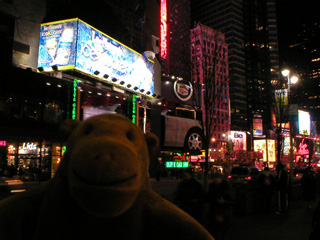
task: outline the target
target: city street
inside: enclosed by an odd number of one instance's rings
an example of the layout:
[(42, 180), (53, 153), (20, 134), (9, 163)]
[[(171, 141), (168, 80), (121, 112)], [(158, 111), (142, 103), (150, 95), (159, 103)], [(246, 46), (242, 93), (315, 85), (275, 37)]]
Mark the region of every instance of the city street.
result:
[[(232, 220), (230, 229), (226, 235), (226, 240), (282, 240), (286, 239), (295, 240), (308, 240), (311, 229), (313, 211), (308, 210), (306, 204), (301, 197), (300, 185), (296, 185), (293, 198), (291, 202), (291, 210), (285, 214), (279, 215), (276, 214), (275, 197), (274, 200), (273, 212), (269, 214), (259, 214), (252, 209), (254, 209), (252, 200), (246, 202), (245, 206), (241, 206), (239, 207), (248, 210), (243, 210), (241, 214), (234, 214)], [(177, 188), (180, 180), (174, 179), (162, 179), (158, 182), (151, 178), (152, 189), (159, 194), (170, 201), (173, 200), (175, 191)], [(14, 191), (12, 194), (19, 194), (20, 190), (26, 190), (38, 186), (40, 182), (11, 182), (9, 188)], [(315, 201), (313, 209), (316, 207), (317, 201)]]
[[(272, 213), (268, 215), (264, 214), (260, 214), (251, 211), (247, 214), (233, 215), (231, 227), (226, 236), (226, 240), (283, 240), (287, 239), (294, 240), (308, 240), (311, 229), (313, 211), (308, 210), (306, 204), (301, 197), (300, 185), (298, 185), (296, 191), (294, 191), (294, 196), (291, 202), (291, 210), (283, 215), (279, 215), (275, 214), (276, 208), (274, 198), (274, 204)], [(151, 181), (153, 190), (169, 200), (173, 198), (175, 189), (176, 189), (180, 180), (162, 180), (159, 182)], [(313, 209), (316, 207), (317, 201), (315, 201)], [(250, 205), (251, 203), (246, 203)]]

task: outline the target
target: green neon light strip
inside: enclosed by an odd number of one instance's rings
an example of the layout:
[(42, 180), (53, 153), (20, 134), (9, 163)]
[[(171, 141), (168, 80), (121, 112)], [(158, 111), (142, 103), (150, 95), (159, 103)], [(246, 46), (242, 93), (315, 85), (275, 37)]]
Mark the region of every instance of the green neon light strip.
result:
[(81, 82), (80, 80), (76, 79), (74, 79), (73, 89), (72, 102), (72, 111), (71, 115), (72, 114), (71, 118), (74, 120), (76, 119), (77, 107), (77, 91), (78, 83)]
[(66, 151), (66, 146), (63, 146), (62, 149), (62, 153), (65, 153)]
[(135, 94), (133, 94), (132, 101), (132, 123), (136, 124), (136, 101), (137, 95)]
[(166, 162), (166, 168), (188, 168), (189, 166), (189, 162), (172, 162), (168, 161), (170, 162)]

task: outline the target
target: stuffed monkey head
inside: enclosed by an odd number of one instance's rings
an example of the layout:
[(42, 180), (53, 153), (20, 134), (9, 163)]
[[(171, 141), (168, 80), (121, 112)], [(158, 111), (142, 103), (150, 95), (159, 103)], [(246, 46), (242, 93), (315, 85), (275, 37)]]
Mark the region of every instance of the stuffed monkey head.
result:
[(141, 191), (150, 188), (148, 180), (148, 172), (149, 156), (157, 150), (158, 141), (156, 136), (153, 134), (144, 135), (139, 128), (126, 118), (113, 114), (105, 114), (92, 117), (85, 121), (80, 122), (68, 120), (63, 123), (60, 128), (65, 137), (70, 133), (70, 137), (68, 138), (67, 149), (58, 171), (58, 176), (62, 174), (64, 179), (66, 179), (70, 193), (74, 199), (86, 212), (99, 217), (114, 217), (120, 215), (128, 210), (132, 205)]

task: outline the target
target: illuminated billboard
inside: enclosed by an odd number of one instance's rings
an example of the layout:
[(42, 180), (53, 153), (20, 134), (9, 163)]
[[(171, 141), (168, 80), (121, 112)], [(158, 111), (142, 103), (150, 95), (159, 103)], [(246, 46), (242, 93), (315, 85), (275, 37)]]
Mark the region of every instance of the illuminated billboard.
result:
[(263, 123), (262, 116), (260, 115), (254, 115), (253, 122), (253, 136), (262, 136), (263, 134)]
[(76, 18), (57, 22), (46, 23), (41, 25), (38, 64), (38, 70), (40, 67), (44, 71), (53, 71), (52, 67), (55, 66), (59, 70), (74, 69), (101, 79), (101, 80), (120, 85), (124, 87), (150, 96), (154, 94), (154, 62), (148, 58), (145, 54), (140, 54), (131, 49), (112, 38), (89, 25), (79, 19)]
[(299, 110), (298, 109), (298, 114), (299, 130), (299, 134), (304, 135), (310, 135), (310, 128), (311, 124), (310, 119), (310, 113), (305, 111)]
[(245, 132), (237, 131), (230, 131), (229, 140), (230, 138), (233, 144), (233, 151), (245, 151), (246, 149), (246, 134)]
[[(267, 139), (263, 139), (259, 140), (254, 140), (254, 151), (259, 152), (257, 151), (262, 150), (263, 152), (263, 161), (268, 162), (275, 162), (276, 160), (276, 151), (275, 140), (271, 139), (265, 140)], [(268, 145), (266, 144), (267, 142), (268, 144)], [(268, 156), (267, 154), (268, 152)]]
[(176, 162), (168, 161), (168, 163), (167, 161), (165, 165), (166, 167), (167, 168), (188, 168), (189, 166), (189, 162)]
[(161, 5), (160, 10), (160, 54), (161, 58), (166, 59), (167, 57), (168, 44), (167, 41), (168, 28), (167, 23), (167, 1), (165, 0), (161, 0), (160, 5)]
[(71, 19), (69, 20), (42, 24), (40, 28), (39, 52), (38, 59), (38, 68), (41, 67), (46, 71), (52, 71), (52, 66), (59, 66), (62, 70), (75, 68), (76, 54), (77, 26), (77, 19)]

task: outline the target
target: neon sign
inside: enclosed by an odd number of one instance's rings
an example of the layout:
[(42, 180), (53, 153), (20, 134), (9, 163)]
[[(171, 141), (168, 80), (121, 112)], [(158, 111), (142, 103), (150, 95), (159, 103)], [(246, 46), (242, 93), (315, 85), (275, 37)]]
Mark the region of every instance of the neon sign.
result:
[(4, 140), (0, 140), (0, 146), (4, 147), (7, 146), (7, 142)]
[(298, 154), (304, 155), (308, 155), (310, 153), (308, 147), (308, 146), (305, 142), (304, 144), (304, 139), (302, 139), (301, 143), (299, 145), (299, 149)]
[(137, 95), (135, 94), (133, 94), (132, 101), (132, 121), (135, 125), (136, 121), (136, 101)]
[(167, 57), (167, 1), (165, 0), (161, 0), (160, 17), (160, 54), (161, 58), (166, 59)]
[(77, 79), (74, 79), (73, 90), (72, 105), (72, 116), (71, 116), (74, 121), (76, 119), (77, 111), (77, 93), (78, 83), (81, 81)]
[(174, 162), (168, 161), (170, 162), (166, 162), (166, 168), (188, 168), (189, 166), (189, 162)]
[(22, 148), (22, 149), (27, 150), (25, 149), (31, 150), (35, 150), (37, 147), (38, 146), (33, 143), (25, 143), (24, 141)]
[(62, 149), (62, 153), (65, 153), (66, 151), (66, 146), (63, 146)]

